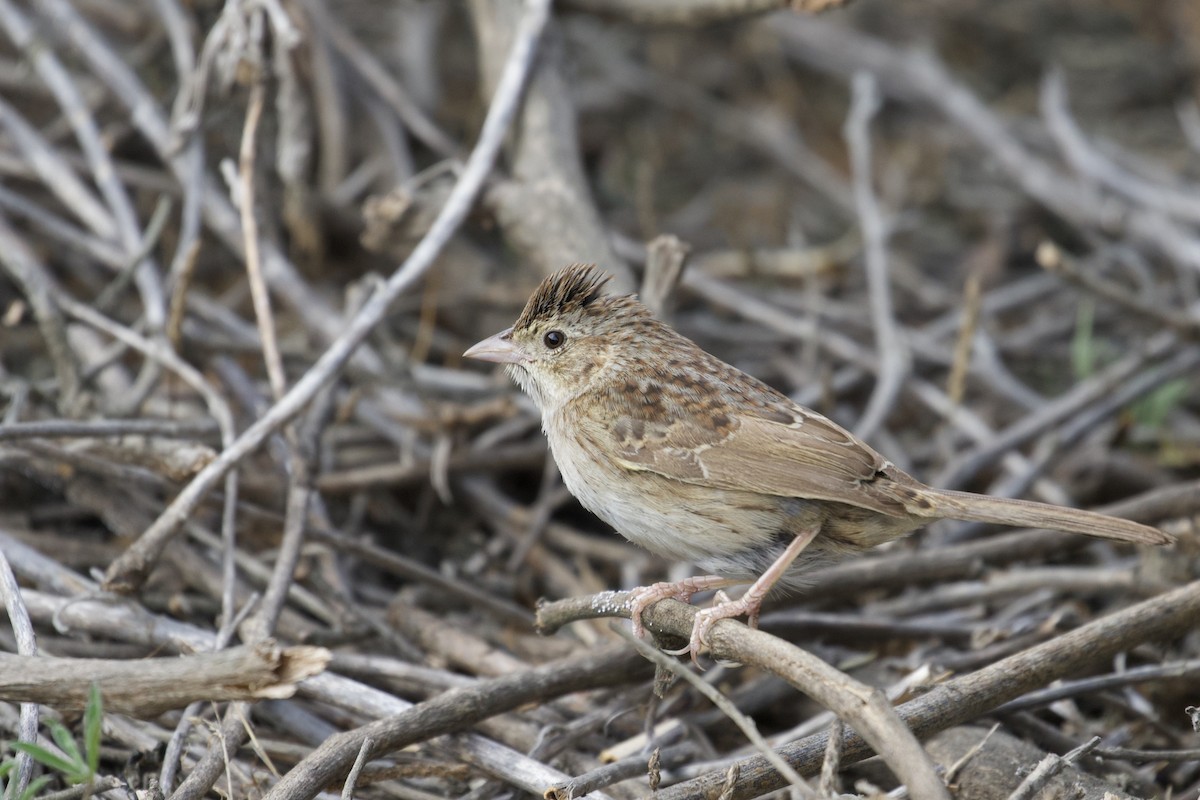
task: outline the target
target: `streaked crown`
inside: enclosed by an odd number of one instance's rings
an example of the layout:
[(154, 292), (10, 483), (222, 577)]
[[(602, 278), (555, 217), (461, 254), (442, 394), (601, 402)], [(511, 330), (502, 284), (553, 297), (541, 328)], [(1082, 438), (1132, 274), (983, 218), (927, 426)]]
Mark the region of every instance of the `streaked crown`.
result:
[(543, 280), (528, 301), (522, 312), (513, 325), (514, 330), (526, 329), (538, 322), (556, 319), (592, 308), (603, 295), (602, 290), (612, 277), (593, 264), (576, 263), (554, 273)]

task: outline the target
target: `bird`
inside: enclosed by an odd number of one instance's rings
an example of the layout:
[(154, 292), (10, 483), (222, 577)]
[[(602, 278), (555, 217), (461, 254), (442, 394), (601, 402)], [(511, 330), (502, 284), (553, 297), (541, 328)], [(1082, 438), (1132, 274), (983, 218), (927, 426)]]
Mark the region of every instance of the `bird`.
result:
[(536, 288), (512, 326), (468, 348), (463, 357), (501, 364), (538, 408), (549, 447), (566, 487), (578, 501), (628, 540), (666, 558), (690, 562), (710, 574), (638, 588), (631, 594), (630, 613), (635, 634), (643, 635), (642, 612), (657, 601), (671, 597), (688, 603), (697, 592), (751, 582), (750, 588), (735, 601), (718, 592), (716, 604), (697, 613), (686, 651), (695, 660), (715, 622), (744, 615), (754, 628), (764, 600), (774, 587), (802, 588), (806, 572), (898, 538), (927, 523), (947, 519), (1059, 530), (1137, 544), (1166, 545), (1173, 537), (1153, 527), (1085, 510), (937, 488), (921, 483), (838, 424), (709, 353), (659, 319), (633, 295), (605, 293), (610, 276), (592, 264), (577, 263), (549, 275)]

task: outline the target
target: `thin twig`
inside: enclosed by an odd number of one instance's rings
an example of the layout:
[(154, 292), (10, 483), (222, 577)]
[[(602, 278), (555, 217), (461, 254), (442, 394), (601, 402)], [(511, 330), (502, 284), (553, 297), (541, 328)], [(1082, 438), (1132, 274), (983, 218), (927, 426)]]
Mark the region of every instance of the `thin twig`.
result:
[(342, 800), (352, 800), (356, 786), (363, 769), (367, 762), (369, 753), (375, 741), (370, 736), (363, 739), (359, 753), (355, 760), (354, 764), (347, 776), (341, 795)]
[[(38, 653), (37, 641), (28, 612), (23, 602), (19, 585), (4, 552), (0, 549), (0, 595), (3, 599), (5, 608), (16, 639), (18, 655), (34, 658)], [(34, 763), (29, 753), (19, 752), (16, 756), (16, 772), (5, 782), (12, 797), (22, 796), (32, 776)], [(39, 714), (38, 702), (21, 702), (18, 741), (32, 744), (37, 742)]]
[(105, 584), (109, 590), (129, 592), (140, 586), (161, 552), (191, 512), (224, 474), (305, 407), (322, 387), (335, 378), (360, 343), (387, 314), (392, 303), (426, 271), (468, 213), (491, 168), (518, 103), (523, 85), (534, 60), (537, 42), (548, 17), (548, 0), (537, 0), (529, 4), (477, 144), (432, 227), (406, 261), (366, 303), (314, 365), (293, 385), (292, 389), (208, 465), (177, 496), (139, 540), (107, 569)]
[(1099, 745), (1102, 737), (1096, 736), (1087, 742), (1061, 757), (1053, 754), (1046, 756), (1038, 765), (1009, 796), (1008, 800), (1030, 800), (1056, 775), (1062, 770), (1093, 750)]
[(812, 787), (774, 752), (759, 732), (753, 720), (744, 714), (724, 695), (710, 684), (702, 679), (687, 666), (637, 638), (623, 625), (613, 624), (609, 627), (627, 641), (644, 657), (653, 662), (658, 668), (667, 670), (684, 680), (708, 699), (738, 727), (751, 743), (785, 778), (792, 789), (803, 797), (812, 798), (817, 796)]
[(872, 178), (870, 123), (881, 105), (876, 81), (869, 73), (861, 72), (855, 75), (852, 82), (852, 106), (844, 127), (844, 135), (849, 146), (852, 166), (855, 203), (863, 238), (867, 283), (875, 343), (878, 354), (879, 374), (867, 406), (855, 427), (855, 434), (869, 439), (883, 424), (895, 404), (910, 363), (909, 352), (896, 320), (891, 297), (887, 252), (888, 227), (871, 186)]

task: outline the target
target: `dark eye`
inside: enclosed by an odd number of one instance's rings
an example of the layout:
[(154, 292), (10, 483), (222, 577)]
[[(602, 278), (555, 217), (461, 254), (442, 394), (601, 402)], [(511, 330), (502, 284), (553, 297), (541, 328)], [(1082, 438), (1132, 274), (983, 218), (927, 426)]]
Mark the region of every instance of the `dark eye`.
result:
[(566, 336), (560, 330), (550, 330), (544, 336), (544, 344), (551, 349), (555, 349), (563, 345), (566, 341)]

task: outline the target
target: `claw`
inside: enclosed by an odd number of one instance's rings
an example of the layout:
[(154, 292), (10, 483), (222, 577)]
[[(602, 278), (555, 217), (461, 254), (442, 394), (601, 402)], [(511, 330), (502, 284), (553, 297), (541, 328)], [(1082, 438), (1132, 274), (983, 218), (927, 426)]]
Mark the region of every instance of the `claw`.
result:
[(756, 628), (763, 598), (743, 596), (740, 600), (728, 600), (710, 608), (699, 611), (696, 616), (689, 646), (694, 660), (701, 647), (708, 645), (707, 636), (717, 621), (747, 615), (749, 627)]
[[(732, 585), (734, 581), (716, 576), (698, 576), (675, 582), (662, 582), (634, 590), (628, 602), (634, 635), (641, 638), (645, 631), (641, 618), (647, 608), (664, 599), (676, 599), (689, 604), (692, 596), (699, 592), (718, 587)], [(678, 655), (688, 651), (683, 649)]]

